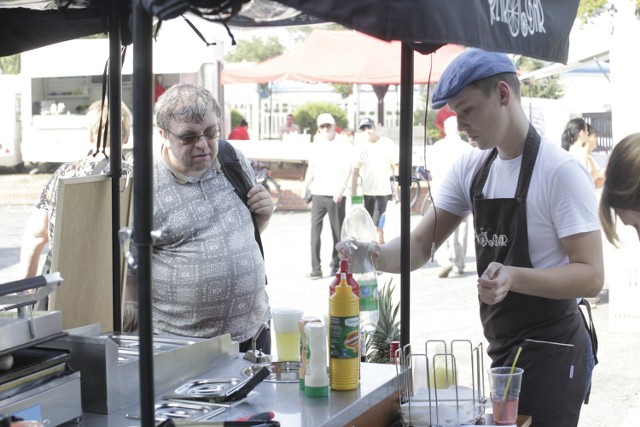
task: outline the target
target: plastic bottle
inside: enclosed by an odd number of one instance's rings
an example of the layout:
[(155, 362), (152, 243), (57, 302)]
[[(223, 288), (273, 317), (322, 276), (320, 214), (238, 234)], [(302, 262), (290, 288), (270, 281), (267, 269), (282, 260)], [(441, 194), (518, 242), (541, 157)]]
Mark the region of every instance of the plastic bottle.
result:
[(346, 279), (346, 273), (341, 273), (341, 282), (335, 289), (335, 293), (329, 298), (330, 346), (330, 387), (334, 390), (352, 390), (358, 388), (360, 363), (359, 354), (359, 306), (358, 299), (347, 284)]
[(352, 274), (349, 270), (349, 261), (346, 259), (341, 259), (339, 265), (340, 267), (333, 280), (330, 285), (330, 295), (333, 295), (335, 292), (335, 287), (339, 285), (340, 281), (341, 273), (346, 273), (347, 280), (347, 284), (351, 287), (354, 294), (359, 297), (359, 286), (358, 282), (354, 279)]
[(370, 252), (370, 243), (377, 241), (376, 229), (371, 217), (364, 207), (363, 202), (363, 196), (352, 196), (352, 206), (345, 218), (341, 232), (341, 240), (351, 242), (351, 269), (354, 279), (358, 282), (360, 297), (360, 314), (361, 354), (364, 362), (366, 356), (365, 341), (366, 335), (374, 332), (377, 324), (379, 315), (378, 302), (378, 296), (377, 275)]
[(327, 344), (326, 329), (325, 325), (320, 322), (309, 322), (304, 326), (304, 330), (308, 343), (306, 350), (306, 355), (308, 362), (305, 374), (305, 379), (304, 394), (308, 397), (324, 397), (328, 395), (328, 390), (329, 380), (327, 372)]
[[(322, 322), (320, 318), (313, 316), (303, 316), (298, 323), (300, 330), (300, 366), (298, 374), (299, 382), (299, 386), (302, 391), (305, 387), (305, 382), (306, 372), (308, 361), (308, 341), (309, 341), (305, 331), (305, 324), (312, 322)], [(326, 364), (326, 353), (325, 355), (325, 366)], [(325, 333), (325, 341), (326, 339), (326, 331)], [(326, 344), (325, 346), (325, 354), (326, 352)]]

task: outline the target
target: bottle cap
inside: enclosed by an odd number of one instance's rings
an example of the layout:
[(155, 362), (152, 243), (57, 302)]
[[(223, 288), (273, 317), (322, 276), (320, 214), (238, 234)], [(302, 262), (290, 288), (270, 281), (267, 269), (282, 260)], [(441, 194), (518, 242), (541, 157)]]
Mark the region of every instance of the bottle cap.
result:
[(340, 260), (339, 269), (340, 272), (348, 272), (349, 270), (349, 263), (348, 259), (345, 258)]
[(351, 198), (351, 204), (354, 205), (360, 205), (364, 204), (364, 196), (360, 195), (353, 195)]

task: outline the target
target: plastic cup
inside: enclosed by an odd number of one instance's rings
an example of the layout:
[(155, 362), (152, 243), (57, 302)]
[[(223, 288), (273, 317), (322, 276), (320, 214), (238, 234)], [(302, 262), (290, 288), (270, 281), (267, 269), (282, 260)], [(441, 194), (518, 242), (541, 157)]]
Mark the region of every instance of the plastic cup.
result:
[(487, 371), (489, 380), (494, 422), (498, 425), (511, 425), (516, 424), (518, 412), (519, 395), (522, 381), (523, 369), (516, 367), (511, 375), (511, 367), (496, 367), (491, 368)]
[(271, 311), (276, 339), (278, 361), (300, 361), (300, 331), (298, 323), (303, 314), (303, 310), (291, 308), (273, 308)]

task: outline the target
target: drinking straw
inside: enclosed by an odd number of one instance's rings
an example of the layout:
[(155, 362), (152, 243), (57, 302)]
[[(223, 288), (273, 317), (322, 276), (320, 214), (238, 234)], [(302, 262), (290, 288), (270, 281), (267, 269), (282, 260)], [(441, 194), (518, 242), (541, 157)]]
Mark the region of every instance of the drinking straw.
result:
[(510, 385), (513, 373), (514, 373), (516, 366), (516, 364), (522, 350), (522, 347), (519, 347), (516, 355), (512, 365), (505, 390), (504, 395), (502, 400), (506, 402), (507, 395)]

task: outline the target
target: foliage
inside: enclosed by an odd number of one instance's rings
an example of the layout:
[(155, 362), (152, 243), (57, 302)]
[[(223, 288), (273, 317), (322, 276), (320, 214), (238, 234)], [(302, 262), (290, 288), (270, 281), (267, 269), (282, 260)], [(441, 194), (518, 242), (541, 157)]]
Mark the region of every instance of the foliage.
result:
[(226, 62), (239, 62), (243, 61), (256, 62), (261, 62), (280, 55), (284, 52), (284, 48), (276, 36), (271, 36), (265, 40), (255, 36), (248, 40), (240, 40), (233, 51), (229, 52), (225, 57)]
[(366, 337), (366, 347), (367, 361), (374, 363), (390, 363), (389, 347), (391, 341), (398, 341), (400, 338), (400, 323), (397, 319), (399, 311), (399, 303), (393, 306), (392, 295), (395, 287), (392, 283), (393, 279), (386, 283), (379, 290), (378, 298), (379, 302), (379, 317), (375, 331)]
[(21, 58), (19, 54), (8, 56), (0, 57), (0, 74), (19, 74), (21, 69)]
[(310, 102), (299, 106), (294, 109), (293, 114), (295, 118), (295, 122), (303, 131), (308, 128), (310, 135), (315, 135), (317, 128), (316, 120), (318, 115), (322, 113), (330, 113), (335, 118), (337, 126), (344, 128), (348, 126), (348, 122), (346, 114), (342, 108), (334, 103), (326, 102)]
[[(427, 125), (426, 129), (428, 145), (440, 139), (440, 130), (436, 128), (434, 123), (438, 110), (430, 109), (427, 116)], [(414, 112), (414, 126), (424, 126), (424, 117), (425, 113), (424, 109), (416, 109)]]
[[(525, 97), (554, 99), (558, 99), (562, 94), (562, 88), (558, 85), (559, 78), (558, 74), (541, 79), (533, 80), (529, 79), (523, 82), (524, 83), (521, 88), (521, 95)], [(544, 67), (547, 64), (542, 61), (528, 57), (521, 56), (515, 62), (517, 70), (529, 71), (533, 71)]]
[(242, 114), (233, 108), (230, 113), (231, 123), (231, 129), (235, 129), (239, 124), (242, 119), (244, 118)]
[[(615, 5), (616, 1), (614, 0), (581, 0), (578, 7), (577, 14), (577, 19), (580, 20), (582, 24), (593, 23), (596, 18), (606, 14), (612, 16), (618, 11)], [(634, 1), (636, 17), (640, 18), (640, 0), (626, 0), (629, 1)]]
[(340, 94), (343, 99), (345, 99), (349, 97), (353, 92), (353, 84), (345, 83), (332, 83), (331, 85), (336, 93)]
[(604, 14), (613, 15), (616, 11), (615, 5), (608, 0), (581, 0), (578, 6), (577, 17), (583, 25), (591, 22), (596, 18)]

